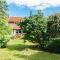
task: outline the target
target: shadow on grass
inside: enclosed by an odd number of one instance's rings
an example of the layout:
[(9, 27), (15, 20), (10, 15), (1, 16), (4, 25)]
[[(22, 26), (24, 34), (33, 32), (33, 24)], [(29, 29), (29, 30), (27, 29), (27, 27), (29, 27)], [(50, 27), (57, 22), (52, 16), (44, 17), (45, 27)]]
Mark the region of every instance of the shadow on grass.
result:
[(23, 55), (17, 54), (16, 54), (13, 56), (20, 58), (24, 58), (24, 60), (60, 60), (60, 55), (58, 54), (51, 54), (47, 52), (41, 51), (43, 52), (38, 52), (34, 54), (30, 55), (25, 55), (21, 54)]
[(21, 51), (25, 49), (28, 50), (26, 49), (30, 49), (40, 51), (48, 52), (54, 54), (60, 54), (60, 50), (56, 50), (55, 52), (55, 50), (45, 49), (40, 48), (38, 45), (30, 45), (18, 44), (14, 44), (16, 45), (11, 45), (7, 47), (8, 49), (13, 51), (14, 50)]
[(21, 44), (17, 44), (15, 45), (11, 45), (7, 47), (9, 50), (14, 50), (21, 51), (28, 48), (31, 49), (35, 50), (36, 48), (38, 50), (36, 45), (25, 45)]

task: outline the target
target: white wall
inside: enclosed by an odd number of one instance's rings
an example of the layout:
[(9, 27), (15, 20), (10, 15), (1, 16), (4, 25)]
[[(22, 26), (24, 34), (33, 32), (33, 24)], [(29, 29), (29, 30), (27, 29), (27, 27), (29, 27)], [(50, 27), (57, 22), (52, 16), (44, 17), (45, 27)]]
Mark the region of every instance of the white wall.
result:
[(16, 30), (12, 30), (12, 36), (15, 36), (16, 34)]

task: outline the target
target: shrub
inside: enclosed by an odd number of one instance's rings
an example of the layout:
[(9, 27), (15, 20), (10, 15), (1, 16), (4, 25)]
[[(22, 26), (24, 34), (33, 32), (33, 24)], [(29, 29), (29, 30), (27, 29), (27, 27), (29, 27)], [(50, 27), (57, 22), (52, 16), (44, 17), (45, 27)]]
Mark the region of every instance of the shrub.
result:
[(47, 49), (53, 52), (53, 51), (56, 52), (60, 52), (60, 38), (53, 38), (49, 40), (48, 43), (48, 45), (47, 43), (45, 49)]
[[(0, 48), (5, 47), (6, 47), (7, 43), (10, 39), (10, 37), (11, 29), (8, 27), (6, 25), (4, 29), (2, 25), (2, 28), (0, 28)], [(2, 30), (1, 31), (1, 29), (2, 29)]]
[(8, 25), (8, 20), (6, 19), (7, 17), (6, 18), (7, 14), (6, 11), (7, 13), (7, 5), (6, 0), (0, 0), (0, 49), (2, 47), (6, 47), (8, 41), (10, 37), (10, 35), (11, 31), (10, 33), (11, 30)]
[(33, 15), (28, 16), (30, 17), (24, 18), (24, 21), (19, 23), (19, 24), (22, 28), (22, 29), (25, 34), (24, 35), (24, 39), (35, 43), (40, 43), (38, 44), (42, 46), (43, 44), (43, 39), (45, 39), (46, 27), (47, 26), (45, 17), (44, 17), (42, 12), (41, 11), (37, 11), (37, 14)]

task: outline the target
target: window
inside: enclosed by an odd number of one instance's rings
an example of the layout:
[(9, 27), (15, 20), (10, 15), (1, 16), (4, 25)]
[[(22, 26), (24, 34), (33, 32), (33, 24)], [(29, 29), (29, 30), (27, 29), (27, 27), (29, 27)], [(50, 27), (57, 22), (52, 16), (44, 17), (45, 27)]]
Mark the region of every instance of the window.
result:
[(21, 30), (16, 30), (16, 33), (21, 33)]

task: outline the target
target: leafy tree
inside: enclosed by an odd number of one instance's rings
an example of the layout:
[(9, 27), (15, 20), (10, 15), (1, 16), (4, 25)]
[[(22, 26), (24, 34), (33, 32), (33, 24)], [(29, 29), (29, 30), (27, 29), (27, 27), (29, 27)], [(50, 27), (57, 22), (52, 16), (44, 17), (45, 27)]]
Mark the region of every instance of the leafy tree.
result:
[(7, 4), (5, 0), (0, 0), (0, 17), (6, 16), (7, 8)]
[(46, 47), (50, 49), (56, 50), (56, 51), (60, 49), (60, 14), (56, 13), (58, 14), (54, 14), (48, 17), (47, 26), (47, 35), (48, 39), (47, 42)]
[(58, 36), (60, 33), (60, 14), (55, 14), (53, 15), (52, 15), (48, 17), (47, 28), (47, 32), (48, 32), (50, 37), (58, 37)]
[(0, 47), (6, 47), (6, 45), (10, 37), (9, 35), (11, 30), (10, 29), (8, 25), (8, 21), (6, 17), (6, 12), (7, 8), (6, 1), (4, 0), (0, 0)]
[[(40, 10), (36, 12), (38, 13), (34, 15), (31, 13), (30, 12), (30, 16), (24, 19), (24, 21), (19, 23), (19, 24), (22, 28), (22, 29), (25, 34), (24, 35), (24, 39), (37, 43), (39, 43), (41, 47), (43, 44), (43, 40), (45, 39), (46, 27), (47, 26), (45, 18), (43, 15), (43, 14)], [(31, 16), (31, 14), (32, 14), (32, 15)]]

